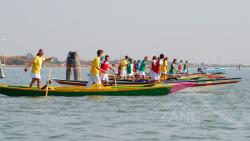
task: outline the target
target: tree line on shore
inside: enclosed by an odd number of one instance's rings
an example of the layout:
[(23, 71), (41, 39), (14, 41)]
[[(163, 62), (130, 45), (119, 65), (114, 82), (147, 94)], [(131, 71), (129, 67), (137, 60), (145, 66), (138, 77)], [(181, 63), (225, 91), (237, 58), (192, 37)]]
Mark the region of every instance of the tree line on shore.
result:
[[(26, 65), (26, 64), (31, 62), (34, 57), (34, 55), (30, 53), (29, 53), (25, 55), (15, 56), (0, 56), (0, 59), (3, 64), (10, 65)], [(250, 65), (231, 64), (210, 64), (207, 66), (214, 67), (219, 67), (217, 66), (224, 67), (238, 67), (240, 65), (242, 67), (250, 67)], [(60, 60), (56, 57), (53, 57), (53, 64), (56, 65), (61, 66), (65, 65), (65, 59), (64, 61)], [(80, 59), (81, 65), (87, 65), (91, 64), (91, 61), (81, 60)], [(200, 67), (200, 66), (205, 63), (191, 63), (190, 66), (193, 67)], [(110, 63), (114, 63), (119, 62), (119, 60), (114, 60)]]

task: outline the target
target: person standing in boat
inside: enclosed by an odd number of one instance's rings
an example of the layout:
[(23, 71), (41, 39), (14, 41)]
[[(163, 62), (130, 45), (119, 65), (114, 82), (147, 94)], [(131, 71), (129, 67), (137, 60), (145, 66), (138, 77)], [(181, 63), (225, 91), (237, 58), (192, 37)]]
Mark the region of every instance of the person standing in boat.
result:
[(139, 67), (138, 69), (137, 61), (134, 61), (133, 63), (134, 67), (133, 65), (133, 71), (136, 76), (138, 72)]
[(181, 59), (178, 66), (178, 72), (179, 74), (183, 74), (183, 61)]
[(190, 72), (188, 70), (189, 64), (187, 60), (186, 61), (183, 68), (185, 74), (188, 74)]
[(100, 67), (100, 61), (102, 60), (100, 60), (103, 55), (104, 55), (104, 51), (102, 50), (98, 50), (97, 53), (97, 57), (93, 59), (92, 64), (91, 62), (90, 74), (88, 83), (86, 87), (89, 87), (93, 85), (93, 84), (100, 85), (102, 84), (101, 80), (100, 76), (101, 78), (102, 71)]
[(178, 72), (177, 63), (177, 59), (174, 59), (170, 67), (169, 74), (171, 77), (172, 78), (174, 78), (174, 75)]
[(161, 67), (163, 63), (163, 61), (164, 57), (165, 59), (164, 54), (161, 54), (159, 58), (157, 60), (155, 64), (151, 64), (153, 65), (152, 68), (152, 78), (153, 82), (159, 83), (160, 82), (161, 72)]
[(137, 64), (137, 68), (139, 69), (141, 65), (141, 60), (138, 60), (136, 64)]
[(168, 77), (169, 68), (168, 63), (168, 57), (165, 57), (163, 61), (163, 63), (161, 67), (161, 73), (163, 80), (166, 80)]
[(124, 60), (123, 58), (120, 64), (120, 69), (121, 69), (120, 73), (120, 77), (124, 79), (126, 79), (127, 75), (127, 71), (128, 59), (130, 57), (126, 56), (125, 56)]
[(142, 60), (139, 68), (139, 74), (137, 78), (138, 81), (141, 77), (144, 81), (146, 79), (146, 75), (145, 71), (147, 64), (146, 64), (148, 60), (148, 58), (149, 57), (145, 56), (143, 62)]
[(135, 77), (134, 76), (133, 65), (134, 67), (133, 61), (134, 60), (130, 58), (128, 59), (127, 72), (127, 78), (129, 81), (130, 77), (133, 81)]
[(40, 89), (41, 89), (41, 70), (43, 62), (52, 61), (53, 61), (53, 58), (47, 58), (47, 60), (44, 56), (44, 52), (43, 49), (40, 49), (37, 54), (35, 58), (34, 58), (32, 62), (25, 66), (24, 70), (26, 73), (31, 65), (32, 67), (31, 75), (32, 79), (29, 87), (32, 87), (36, 81), (37, 85), (37, 88)]
[(160, 82), (161, 78), (162, 70), (164, 59), (165, 59), (165, 55), (164, 54), (160, 54), (159, 58), (158, 62), (159, 60), (158, 65), (159, 69), (158, 67), (159, 70), (158, 77), (158, 82)]
[(109, 82), (109, 76), (107, 72), (109, 70), (113, 71), (113, 73), (115, 73), (113, 68), (111, 66), (109, 60), (110, 62), (110, 58), (109, 55), (106, 55), (104, 60), (101, 65), (101, 70), (103, 75), (102, 76), (102, 80), (104, 84), (105, 82), (108, 86)]
[(154, 55), (152, 58), (151, 64), (150, 75), (152, 82), (154, 80), (155, 76), (154, 70), (156, 65), (157, 59), (156, 55), (155, 57)]

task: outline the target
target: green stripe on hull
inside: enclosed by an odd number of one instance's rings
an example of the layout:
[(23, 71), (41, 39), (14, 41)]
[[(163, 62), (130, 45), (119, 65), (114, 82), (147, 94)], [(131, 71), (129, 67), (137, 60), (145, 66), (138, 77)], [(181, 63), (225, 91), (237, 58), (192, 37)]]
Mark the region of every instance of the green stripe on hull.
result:
[[(61, 96), (70, 97), (89, 96), (97, 95), (102, 96), (156, 96), (165, 95), (169, 94), (170, 90), (171, 90), (172, 86), (153, 86), (151, 87), (134, 87), (128, 88), (130, 87), (125, 87), (119, 88), (121, 87), (113, 88), (114, 87), (107, 89), (108, 88), (101, 89), (103, 88), (97, 89), (75, 89), (77, 90), (71, 89), (67, 90), (67, 89), (60, 90), (60, 87), (55, 87), (55, 90), (49, 90), (49, 92), (48, 96)], [(38, 96), (45, 96), (45, 91), (41, 90), (26, 88), (15, 87), (7, 86), (4, 87), (0, 86), (0, 94), (16, 97), (21, 96), (35, 97)], [(75, 87), (70, 87), (73, 88)]]

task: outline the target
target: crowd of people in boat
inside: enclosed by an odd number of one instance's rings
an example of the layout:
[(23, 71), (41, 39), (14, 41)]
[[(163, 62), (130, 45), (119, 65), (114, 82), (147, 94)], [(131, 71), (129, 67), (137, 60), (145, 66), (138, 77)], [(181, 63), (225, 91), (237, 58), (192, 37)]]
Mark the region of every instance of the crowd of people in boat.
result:
[[(100, 85), (103, 83), (109, 83), (110, 69), (113, 73), (114, 79), (127, 79), (135, 81), (136, 80), (146, 80), (144, 79), (150, 80), (153, 82), (160, 82), (161, 79), (165, 80), (174, 77), (179, 74), (187, 74), (189, 66), (188, 61), (183, 62), (181, 59), (179, 62), (175, 58), (169, 66), (169, 58), (162, 54), (158, 56), (153, 56), (151, 60), (148, 56), (145, 56), (143, 60), (134, 60), (128, 56), (126, 56), (119, 62), (117, 66), (111, 64), (109, 55), (105, 55), (105, 53), (102, 49), (97, 51), (97, 56), (95, 57), (90, 65), (90, 71), (89, 78), (87, 86), (88, 87), (92, 86), (93, 84)], [(24, 70), (26, 73), (30, 67), (32, 67), (31, 74), (32, 79), (30, 85), (31, 88), (36, 82), (38, 88), (41, 88), (41, 70), (43, 62), (48, 61), (53, 61), (53, 58), (44, 58), (44, 50), (40, 49), (37, 54), (33, 61), (26, 66)], [(118, 71), (115, 71), (116, 66)]]
[(148, 56), (145, 56), (143, 60), (134, 60), (128, 56), (123, 57), (121, 60), (118, 64), (118, 69), (117, 74), (114, 68), (115, 65), (111, 65), (109, 55), (104, 55), (104, 51), (102, 50), (98, 50), (97, 53), (97, 57), (93, 59), (93, 60), (90, 66), (90, 75), (87, 87), (89, 87), (94, 84), (98, 84), (107, 83), (109, 82), (109, 77), (110, 75), (108, 70), (109, 70), (113, 71), (114, 77), (115, 75), (114, 79), (119, 79), (140, 80), (146, 80), (144, 79), (150, 80), (153, 82), (159, 82), (162, 80), (167, 80), (167, 79), (176, 77), (179, 74), (187, 74), (188, 72), (188, 68), (189, 66), (188, 61), (183, 62), (181, 59), (178, 63), (178, 59), (174, 59), (172, 63), (169, 66), (169, 59), (163, 54), (158, 55), (160, 56), (153, 56), (151, 60), (150, 60)]

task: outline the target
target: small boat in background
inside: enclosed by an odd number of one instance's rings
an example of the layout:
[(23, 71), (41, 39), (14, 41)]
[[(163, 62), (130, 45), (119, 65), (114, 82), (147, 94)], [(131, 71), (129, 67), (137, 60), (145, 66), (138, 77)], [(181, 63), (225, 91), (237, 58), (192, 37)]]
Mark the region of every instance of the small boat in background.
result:
[(227, 72), (225, 71), (229, 69), (226, 68), (218, 67), (209, 69), (202, 68), (198, 68), (198, 72), (204, 74), (224, 74)]

